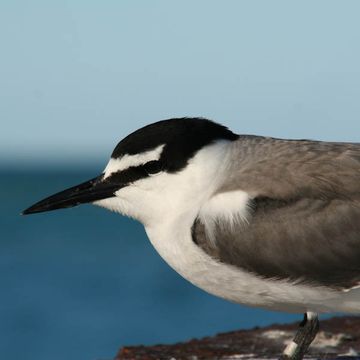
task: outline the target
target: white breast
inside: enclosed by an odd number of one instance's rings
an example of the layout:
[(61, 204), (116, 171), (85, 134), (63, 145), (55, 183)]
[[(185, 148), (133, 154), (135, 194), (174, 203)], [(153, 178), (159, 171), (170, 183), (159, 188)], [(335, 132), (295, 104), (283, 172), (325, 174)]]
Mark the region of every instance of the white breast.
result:
[(158, 252), (170, 266), (186, 279), (195, 285), (212, 294), (231, 301), (248, 305), (289, 312), (303, 313), (310, 311), (319, 313), (324, 312), (348, 312), (359, 313), (360, 288), (352, 293), (338, 292), (322, 287), (314, 287), (302, 285), (297, 285), (284, 281), (270, 280), (261, 278), (230, 265), (223, 264), (213, 259), (199, 248), (192, 240), (189, 224), (183, 224), (175, 222), (156, 228), (147, 228), (146, 231), (151, 242)]

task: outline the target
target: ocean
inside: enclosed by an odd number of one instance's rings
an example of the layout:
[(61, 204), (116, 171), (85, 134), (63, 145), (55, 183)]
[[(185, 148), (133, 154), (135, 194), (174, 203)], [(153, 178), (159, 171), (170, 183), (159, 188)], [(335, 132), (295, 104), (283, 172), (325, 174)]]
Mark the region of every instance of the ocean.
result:
[(71, 168), (45, 169), (0, 169), (1, 204), (0, 209), (0, 353), (2, 359), (55, 360), (79, 360), (112, 359), (122, 345), (170, 343), (232, 330), (249, 328), (268, 324), (301, 320), (301, 315), (278, 313), (233, 304), (203, 292), (183, 279), (164, 262), (152, 247), (141, 224), (101, 208), (85, 205), (75, 208), (21, 217), (20, 212), (35, 202), (47, 196), (93, 177), (99, 173), (99, 168), (90, 166), (80, 170)]

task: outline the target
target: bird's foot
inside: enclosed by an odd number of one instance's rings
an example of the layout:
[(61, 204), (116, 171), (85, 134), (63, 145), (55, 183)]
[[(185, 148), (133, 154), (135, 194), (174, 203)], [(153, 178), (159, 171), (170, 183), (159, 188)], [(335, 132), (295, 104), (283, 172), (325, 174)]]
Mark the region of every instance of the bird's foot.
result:
[(316, 336), (319, 329), (319, 323), (317, 313), (308, 312), (304, 314), (304, 318), (300, 325), (298, 330), (293, 340), (287, 346), (281, 356), (279, 360), (301, 360), (307, 351), (312, 342)]

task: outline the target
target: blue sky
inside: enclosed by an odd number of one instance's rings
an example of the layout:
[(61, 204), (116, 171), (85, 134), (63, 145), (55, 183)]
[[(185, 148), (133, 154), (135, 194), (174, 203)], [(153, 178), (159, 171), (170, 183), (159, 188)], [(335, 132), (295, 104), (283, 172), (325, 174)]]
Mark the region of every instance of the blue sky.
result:
[(150, 122), (175, 116), (205, 116), (225, 124), (238, 133), (251, 133), (294, 138), (311, 138), (342, 141), (360, 141), (360, 1), (313, 1), (249, 1), (169, 0), (135, 1), (37, 1), (2, 0), (0, 4), (0, 117), (1, 121), (0, 144), (0, 161), (17, 163), (50, 161), (105, 161), (118, 140), (131, 131)]

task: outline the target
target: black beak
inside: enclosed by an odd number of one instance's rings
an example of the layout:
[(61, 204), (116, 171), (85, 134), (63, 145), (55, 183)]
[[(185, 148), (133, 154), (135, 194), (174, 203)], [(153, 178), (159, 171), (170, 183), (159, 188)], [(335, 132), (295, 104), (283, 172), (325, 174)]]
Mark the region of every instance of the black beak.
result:
[(87, 203), (111, 197), (113, 197), (115, 192), (123, 186), (104, 180), (103, 173), (102, 175), (83, 183), (68, 189), (55, 194), (40, 201), (23, 211), (22, 214), (24, 215), (48, 211), (76, 206), (80, 204)]

